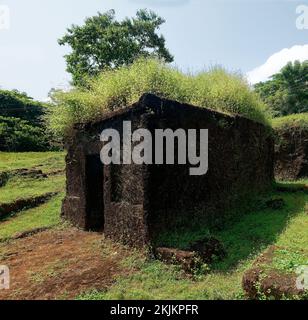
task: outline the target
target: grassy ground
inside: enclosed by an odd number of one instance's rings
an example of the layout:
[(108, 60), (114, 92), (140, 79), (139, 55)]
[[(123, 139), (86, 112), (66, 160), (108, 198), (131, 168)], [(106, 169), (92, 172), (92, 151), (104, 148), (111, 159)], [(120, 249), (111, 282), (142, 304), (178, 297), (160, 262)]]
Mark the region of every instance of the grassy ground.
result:
[[(308, 235), (307, 231), (308, 223), (308, 194), (299, 187), (308, 183), (308, 179), (295, 183), (283, 183), (291, 190), (283, 192), (276, 191), (260, 201), (259, 205), (252, 209), (236, 221), (231, 222), (222, 230), (211, 231), (211, 234), (220, 240), (224, 245), (227, 252), (226, 258), (222, 261), (216, 262), (191, 276), (187, 276), (176, 266), (169, 266), (157, 261), (145, 259), (137, 252), (133, 252), (119, 262), (122, 268), (131, 271), (115, 276), (115, 281), (112, 285), (100, 292), (93, 290), (94, 284), (83, 289), (84, 293), (78, 295), (77, 299), (245, 299), (241, 286), (242, 275), (252, 264), (255, 258), (265, 251), (271, 245), (277, 245), (280, 249), (276, 251), (272, 264), (276, 269), (292, 272), (300, 265), (308, 264)], [(11, 201), (18, 198), (57, 190), (59, 194), (44, 204), (32, 209), (22, 211), (17, 214), (0, 221), (0, 241), (13, 236), (17, 233), (30, 230), (39, 227), (51, 227), (58, 226), (60, 222), (59, 216), (61, 203), (64, 193), (64, 174), (57, 176), (51, 176), (46, 179), (36, 179), (16, 177), (12, 177), (4, 187), (0, 188), (0, 201)], [(45, 172), (62, 170), (64, 165), (64, 153), (36, 153), (16, 154), (0, 153), (0, 172), (20, 168), (39, 168)], [(199, 229), (178, 235), (174, 233), (171, 238), (171, 242), (193, 239), (207, 235), (210, 231), (201, 227)], [(280, 210), (269, 209), (264, 205), (265, 201), (273, 198), (282, 198), (286, 204)]]
[[(186, 277), (175, 267), (167, 266), (159, 262), (141, 262), (140, 271), (127, 278), (121, 278), (108, 292), (91, 292), (78, 298), (83, 299), (212, 299), (245, 299), (241, 284), (243, 274), (252, 264), (256, 257), (266, 250), (269, 245), (283, 246), (284, 250), (278, 250), (273, 262), (275, 268), (294, 271), (298, 265), (308, 265), (308, 236), (307, 232), (308, 222), (308, 196), (305, 192), (285, 193), (272, 193), (273, 197), (283, 198), (286, 204), (283, 209), (277, 210), (264, 208), (250, 211), (238, 221), (234, 222), (223, 230), (212, 234), (224, 243), (228, 255), (223, 261), (214, 263), (208, 272), (197, 274), (192, 280)], [(190, 237), (195, 238), (193, 232)], [(201, 228), (198, 232), (202, 235)], [(209, 230), (205, 230), (206, 235)]]
[(32, 168), (41, 169), (43, 172), (48, 173), (55, 170), (60, 170), (65, 168), (64, 153), (60, 152), (40, 152), (18, 153), (14, 153), (0, 152), (0, 171), (6, 171), (24, 168)]
[(8, 203), (18, 199), (25, 198), (34, 197), (42, 195), (51, 192), (59, 192), (63, 191), (65, 179), (64, 175), (51, 176), (47, 179), (43, 178), (37, 179), (22, 177), (16, 177), (11, 178), (5, 186), (1, 188), (0, 199), (0, 203)]
[(58, 225), (60, 222), (60, 218), (59, 211), (64, 194), (61, 193), (46, 203), (38, 207), (22, 211), (12, 217), (0, 221), (0, 241), (10, 238), (19, 233), (27, 231), (38, 228), (50, 227)]
[(60, 223), (60, 216), (59, 214), (62, 200), (64, 195), (65, 185), (65, 176), (63, 171), (65, 166), (64, 159), (64, 153), (57, 152), (35, 153), (6, 153), (0, 152), (0, 172), (5, 172), (18, 169), (40, 169), (44, 173), (48, 174), (54, 172), (60, 172), (55, 175), (51, 175), (46, 178), (14, 175), (10, 177), (6, 184), (0, 188), (0, 205), (3, 203), (11, 203), (19, 199), (26, 199), (38, 196), (53, 192), (58, 194), (45, 203), (37, 207), (30, 209), (26, 209), (14, 214), (4, 217), (0, 221), (0, 241), (16, 235), (18, 233), (37, 228), (54, 226)]

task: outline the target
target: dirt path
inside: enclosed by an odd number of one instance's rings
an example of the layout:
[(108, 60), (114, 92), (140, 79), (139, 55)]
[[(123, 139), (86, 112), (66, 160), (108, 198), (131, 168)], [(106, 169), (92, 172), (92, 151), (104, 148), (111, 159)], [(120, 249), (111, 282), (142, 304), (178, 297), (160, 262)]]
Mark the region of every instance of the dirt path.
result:
[(0, 290), (0, 300), (9, 299), (70, 299), (87, 290), (96, 289), (101, 290), (107, 288), (114, 283), (115, 276), (129, 274), (130, 270), (121, 265), (121, 260), (128, 256), (128, 252), (123, 248), (103, 239), (102, 234), (89, 233), (80, 231), (73, 228), (62, 230), (51, 230), (42, 232), (33, 236), (18, 240), (13, 241), (7, 244), (0, 244), (0, 265), (6, 265), (10, 268), (11, 290)]

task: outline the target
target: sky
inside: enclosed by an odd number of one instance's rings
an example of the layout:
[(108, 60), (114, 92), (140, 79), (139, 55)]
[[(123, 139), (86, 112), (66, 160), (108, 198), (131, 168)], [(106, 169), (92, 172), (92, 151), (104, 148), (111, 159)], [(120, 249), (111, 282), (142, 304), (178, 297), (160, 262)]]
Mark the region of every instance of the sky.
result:
[(114, 8), (118, 19), (134, 15), (139, 8), (151, 8), (166, 20), (160, 31), (166, 37), (166, 45), (175, 58), (174, 64), (185, 72), (190, 71), (196, 72), (215, 65), (220, 65), (231, 71), (241, 71), (251, 83), (263, 81), (281, 69), (288, 61), (301, 60), (308, 60), (308, 0), (297, 1), (293, 0), (26, 0), (0, 0), (0, 89), (16, 89), (26, 92), (35, 99), (45, 101), (51, 88), (69, 88), (70, 76), (66, 71), (64, 55), (69, 52), (69, 48), (59, 46), (57, 40), (65, 34), (67, 28), (73, 24), (82, 24), (85, 18)]

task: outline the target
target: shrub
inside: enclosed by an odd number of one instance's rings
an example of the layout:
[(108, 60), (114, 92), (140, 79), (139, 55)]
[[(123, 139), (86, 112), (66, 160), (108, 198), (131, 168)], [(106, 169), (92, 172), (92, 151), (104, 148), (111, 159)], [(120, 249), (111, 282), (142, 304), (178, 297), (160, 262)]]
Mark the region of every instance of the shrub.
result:
[(69, 92), (58, 91), (53, 94), (53, 105), (49, 107), (48, 120), (51, 129), (62, 136), (68, 134), (74, 123), (86, 122), (99, 119), (104, 113), (130, 105), (137, 101), (143, 93), (152, 93), (164, 98), (175, 100), (184, 103), (189, 103), (202, 107), (206, 107), (230, 114), (240, 114), (248, 118), (264, 124), (269, 124), (269, 114), (265, 105), (249, 87), (241, 75), (228, 73), (220, 68), (215, 68), (207, 72), (203, 72), (196, 75), (186, 74), (157, 60), (140, 59), (129, 66), (121, 67), (116, 70), (106, 70), (94, 79), (88, 79), (86, 89), (74, 89)]

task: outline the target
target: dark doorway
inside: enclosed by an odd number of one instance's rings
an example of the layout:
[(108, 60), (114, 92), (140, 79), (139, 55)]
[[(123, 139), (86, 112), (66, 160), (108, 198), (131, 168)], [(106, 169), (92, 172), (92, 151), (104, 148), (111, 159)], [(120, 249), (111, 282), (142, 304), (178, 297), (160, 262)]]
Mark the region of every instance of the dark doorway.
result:
[(86, 225), (88, 230), (97, 231), (103, 231), (104, 227), (104, 167), (99, 155), (87, 155), (86, 158), (86, 188), (87, 192), (86, 197), (86, 202), (87, 218)]

